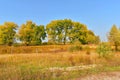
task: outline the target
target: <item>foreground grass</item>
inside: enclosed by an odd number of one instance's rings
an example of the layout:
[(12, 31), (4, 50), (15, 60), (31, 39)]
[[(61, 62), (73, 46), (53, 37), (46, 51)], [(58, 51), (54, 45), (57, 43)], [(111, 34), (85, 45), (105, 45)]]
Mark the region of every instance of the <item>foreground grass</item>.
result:
[[(0, 55), (0, 79), (3, 80), (66, 80), (78, 77), (85, 75), (91, 74), (95, 74), (100, 72), (109, 71), (116, 71), (120, 70), (120, 64), (119, 55), (115, 56), (114, 57), (105, 59), (106, 58), (99, 58), (97, 54), (95, 53), (94, 52), (88, 55), (85, 51), (80, 51), (82, 52), (77, 52), (69, 53), (71, 52), (55, 53), (45, 53), (35, 54), (37, 53), (31, 54), (8, 54)], [(48, 70), (49, 68), (56, 67), (65, 68), (74, 66), (91, 65), (93, 64), (100, 65), (102, 65), (93, 68), (82, 70), (72, 71), (66, 71), (58, 70), (52, 71)]]

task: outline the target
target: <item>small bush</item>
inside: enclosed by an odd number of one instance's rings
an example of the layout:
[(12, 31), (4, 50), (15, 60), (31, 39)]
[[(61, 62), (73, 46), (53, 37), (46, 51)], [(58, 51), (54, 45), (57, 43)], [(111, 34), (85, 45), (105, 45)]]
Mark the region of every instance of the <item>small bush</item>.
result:
[(73, 44), (72, 42), (72, 46), (69, 47), (69, 51), (71, 52), (76, 51), (83, 50), (83, 46), (82, 48), (81, 43), (79, 40), (75, 40)]
[(97, 53), (98, 53), (100, 57), (105, 57), (105, 58), (111, 55), (111, 50), (112, 52), (110, 45), (109, 45), (106, 43), (101, 43), (97, 48)]
[(70, 52), (79, 51), (83, 49), (83, 48), (80, 44), (79, 46), (77, 45), (72, 45), (74, 46), (70, 46), (69, 49)]

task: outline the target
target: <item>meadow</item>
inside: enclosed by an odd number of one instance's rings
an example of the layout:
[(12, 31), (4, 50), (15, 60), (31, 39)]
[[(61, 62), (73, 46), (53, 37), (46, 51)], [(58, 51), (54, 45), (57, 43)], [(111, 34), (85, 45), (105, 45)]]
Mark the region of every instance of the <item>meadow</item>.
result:
[(101, 57), (97, 54), (95, 45), (85, 45), (79, 48), (79, 51), (78, 49), (74, 50), (70, 47), (74, 45), (45, 45), (43, 46), (27, 46), (29, 47), (23, 46), (15, 46), (17, 47), (11, 46), (4, 46), (6, 47), (1, 46), (0, 49), (0, 80), (73, 80), (78, 77), (79, 77), (91, 74), (95, 74), (100, 72), (113, 71), (119, 71), (120, 69), (120, 53), (118, 52), (113, 52), (112, 51), (113, 55), (106, 57)]

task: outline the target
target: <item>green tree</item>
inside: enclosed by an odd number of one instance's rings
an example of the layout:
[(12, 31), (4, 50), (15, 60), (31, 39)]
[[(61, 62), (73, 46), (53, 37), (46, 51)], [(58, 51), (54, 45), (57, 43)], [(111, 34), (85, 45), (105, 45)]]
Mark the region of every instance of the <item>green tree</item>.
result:
[(31, 21), (27, 21), (26, 24), (22, 24), (20, 27), (18, 34), (20, 41), (23, 41), (21, 42), (27, 46), (30, 45), (34, 35), (34, 29), (36, 25), (36, 24)]
[(85, 38), (86, 38), (87, 27), (85, 25), (78, 22), (73, 22), (73, 29), (71, 30), (70, 37), (70, 41), (73, 43), (77, 40), (81, 42), (83, 44), (87, 43), (86, 42)]
[(20, 40), (21, 41), (23, 41), (21, 42), (27, 46), (31, 44), (36, 45), (38, 45), (42, 43), (42, 40), (44, 40), (46, 36), (46, 33), (43, 25), (37, 26), (39, 25), (37, 25), (31, 21), (27, 21), (26, 24), (22, 24), (18, 32), (18, 36)]
[(83, 44), (87, 44), (92, 43), (93, 44), (94, 43), (98, 43), (99, 41), (99, 37), (95, 35), (93, 31), (87, 29), (87, 26), (78, 22), (73, 22), (73, 26), (70, 34), (70, 40), (73, 44), (75, 41), (78, 41)]
[(99, 40), (98, 41), (99, 37), (95, 35), (92, 31), (88, 30), (86, 25), (82, 24), (78, 22), (73, 22), (73, 21), (69, 19), (65, 19), (63, 20), (55, 20), (50, 22), (46, 27), (48, 35), (49, 42), (50, 41), (52, 41), (54, 43), (61, 43), (66, 44), (66, 42), (69, 42), (74, 43), (76, 41), (80, 41), (80, 43), (85, 44), (91, 43), (95, 43), (97, 39), (98, 42)]
[(18, 26), (16, 26), (18, 25), (12, 22), (5, 22), (4, 24), (0, 26), (0, 44), (3, 44), (11, 46), (15, 41), (16, 30)]
[(88, 30), (86, 38), (87, 43), (90, 44), (96, 44), (100, 43), (100, 39), (99, 36), (96, 36), (93, 31), (89, 30)]
[(66, 20), (63, 20), (63, 32), (62, 30), (63, 34), (63, 43), (66, 44), (66, 43), (69, 38), (69, 36), (73, 27), (72, 21), (68, 19), (64, 19)]
[(109, 42), (115, 46), (115, 49), (117, 52), (118, 48), (119, 44), (120, 46), (120, 31), (117, 27), (116, 25), (113, 25), (109, 33), (108, 38)]
[(42, 40), (44, 40), (46, 36), (46, 34), (45, 30), (44, 25), (39, 25), (41, 26), (36, 26), (34, 29), (34, 35), (32, 41), (33, 44), (38, 45), (42, 43)]
[(56, 43), (57, 31), (56, 32), (57, 28), (57, 22), (59, 21), (52, 21), (48, 24), (47, 24), (46, 28), (48, 36), (49, 43), (50, 42)]
[(55, 20), (50, 22), (46, 27), (48, 35), (49, 42), (50, 41), (51, 41), (55, 43), (61, 43), (66, 44), (67, 40), (68, 42), (70, 31), (71, 33), (72, 25), (72, 21), (69, 19), (66, 19), (62, 20)]

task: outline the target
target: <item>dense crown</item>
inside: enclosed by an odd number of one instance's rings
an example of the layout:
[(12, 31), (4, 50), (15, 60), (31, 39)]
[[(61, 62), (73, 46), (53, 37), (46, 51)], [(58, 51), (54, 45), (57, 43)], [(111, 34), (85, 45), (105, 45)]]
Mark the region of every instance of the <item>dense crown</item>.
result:
[(87, 29), (87, 26), (78, 22), (75, 22), (69, 19), (66, 19), (62, 20), (55, 20), (50, 22), (46, 27), (46, 28), (48, 35), (48, 41), (54, 43), (58, 44), (57, 43), (61, 44), (59, 43), (63, 44), (61, 43), (66, 44), (67, 42), (71, 43), (75, 43), (73, 42), (78, 41), (82, 43), (83, 44), (94, 43), (98, 43), (99, 41), (99, 36), (96, 36), (92, 31)]
[(15, 42), (15, 38), (16, 32), (17, 26), (18, 28), (17, 24), (16, 24), (12, 22), (6, 22), (2, 25), (0, 25), (0, 44), (11, 45)]

